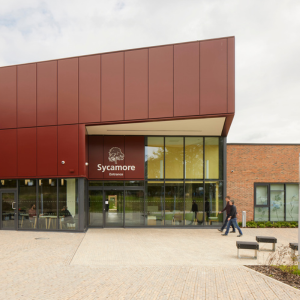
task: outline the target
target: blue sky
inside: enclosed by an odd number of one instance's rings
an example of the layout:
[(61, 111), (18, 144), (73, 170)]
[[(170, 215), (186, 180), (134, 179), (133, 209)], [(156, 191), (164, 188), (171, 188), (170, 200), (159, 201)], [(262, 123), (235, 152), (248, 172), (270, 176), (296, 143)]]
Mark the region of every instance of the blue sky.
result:
[(271, 143), (300, 143), (300, 98), (300, 60), (299, 56), (300, 50), (300, 1), (254, 0), (206, 0), (188, 0), (184, 1), (154, 0), (112, 0), (108, 1), (96, 0), (74, 1), (43, 0), (0, 0), (0, 66), (118, 50), (157, 45), (229, 36), (236, 36), (236, 115), (228, 137), (228, 142)]

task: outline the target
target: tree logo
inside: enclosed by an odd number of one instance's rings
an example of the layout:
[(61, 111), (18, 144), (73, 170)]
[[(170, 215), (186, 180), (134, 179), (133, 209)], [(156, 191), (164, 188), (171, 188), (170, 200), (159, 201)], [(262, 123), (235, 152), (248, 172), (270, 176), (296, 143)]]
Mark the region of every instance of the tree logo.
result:
[(122, 153), (121, 149), (117, 147), (114, 147), (109, 150), (109, 155), (108, 160), (111, 162), (115, 162), (116, 165), (117, 163), (118, 159), (119, 161), (124, 160), (125, 155)]

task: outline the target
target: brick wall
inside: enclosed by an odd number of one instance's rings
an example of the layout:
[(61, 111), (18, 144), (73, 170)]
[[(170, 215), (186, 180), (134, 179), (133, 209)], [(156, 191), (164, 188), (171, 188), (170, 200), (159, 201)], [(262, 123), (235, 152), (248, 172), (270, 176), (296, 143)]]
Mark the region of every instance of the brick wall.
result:
[(235, 200), (239, 214), (238, 221), (241, 221), (243, 211), (247, 211), (247, 221), (254, 220), (254, 183), (262, 182), (269, 183), (274, 183), (278, 182), (285, 183), (291, 182), (292, 183), (299, 182), (299, 161), (300, 145), (277, 145), (239, 144), (227, 144), (227, 195), (229, 195)]

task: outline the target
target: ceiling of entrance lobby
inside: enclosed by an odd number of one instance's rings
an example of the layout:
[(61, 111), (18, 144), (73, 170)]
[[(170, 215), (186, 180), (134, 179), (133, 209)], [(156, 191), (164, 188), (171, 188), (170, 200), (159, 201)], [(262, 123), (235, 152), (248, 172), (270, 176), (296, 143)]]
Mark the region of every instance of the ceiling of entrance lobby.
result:
[(218, 118), (212, 118), (192, 119), (176, 120), (164, 121), (148, 122), (132, 123), (118, 124), (106, 125), (86, 126), (87, 131), (89, 135), (153, 135), (180, 136), (221, 136), (223, 129), (225, 121), (225, 117)]

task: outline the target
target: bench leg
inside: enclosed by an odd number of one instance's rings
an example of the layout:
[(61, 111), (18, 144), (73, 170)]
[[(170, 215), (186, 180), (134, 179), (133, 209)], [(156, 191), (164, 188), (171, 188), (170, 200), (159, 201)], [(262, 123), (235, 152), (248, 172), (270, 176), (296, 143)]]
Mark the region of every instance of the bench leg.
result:
[(275, 252), (276, 247), (276, 243), (273, 243), (273, 246), (272, 251)]
[[(257, 251), (259, 250), (255, 249), (254, 252), (255, 250), (255, 256), (251, 257), (247, 256), (240, 256), (239, 252), (239, 248), (237, 248), (237, 257), (240, 259), (244, 258), (245, 259), (257, 259)], [(244, 249), (247, 250), (254, 250), (252, 249)]]

